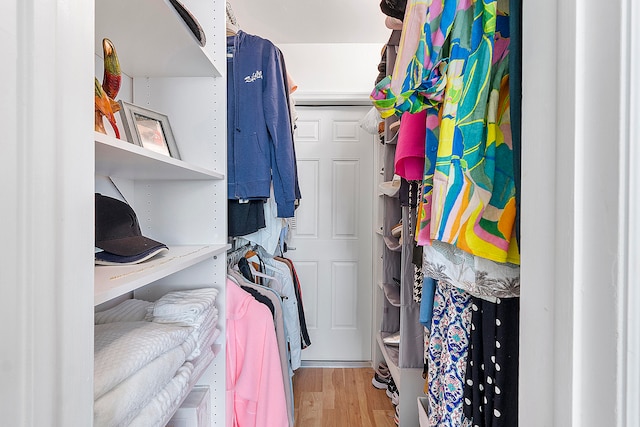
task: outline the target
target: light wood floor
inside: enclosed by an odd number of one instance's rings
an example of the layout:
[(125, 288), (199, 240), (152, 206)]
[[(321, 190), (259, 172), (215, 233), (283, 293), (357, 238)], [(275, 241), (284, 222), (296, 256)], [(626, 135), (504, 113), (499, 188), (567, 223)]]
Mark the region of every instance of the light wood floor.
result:
[(384, 390), (375, 389), (371, 383), (374, 372), (372, 368), (300, 368), (294, 373), (293, 380), (295, 411), (295, 427), (395, 427), (394, 417), (395, 410)]

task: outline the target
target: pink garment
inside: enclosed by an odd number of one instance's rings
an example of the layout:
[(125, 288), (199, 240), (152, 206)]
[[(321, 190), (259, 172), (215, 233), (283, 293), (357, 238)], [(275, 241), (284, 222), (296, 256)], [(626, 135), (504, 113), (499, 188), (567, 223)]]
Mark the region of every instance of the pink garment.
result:
[(227, 278), (226, 295), (226, 364), (226, 427), (288, 427), (288, 420), (283, 379), (273, 319), (270, 310), (264, 305), (256, 300), (231, 280)]
[(425, 157), (426, 121), (426, 110), (413, 114), (407, 112), (403, 113), (401, 118), (398, 139), (395, 155), (395, 173), (409, 181), (416, 180), (422, 180), (424, 171)]

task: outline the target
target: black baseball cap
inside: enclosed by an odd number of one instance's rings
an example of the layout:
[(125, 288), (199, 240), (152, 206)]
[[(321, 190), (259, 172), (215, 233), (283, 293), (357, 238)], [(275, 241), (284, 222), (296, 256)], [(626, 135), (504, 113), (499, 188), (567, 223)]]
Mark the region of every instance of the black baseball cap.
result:
[(203, 47), (206, 45), (206, 37), (204, 32), (201, 26), (197, 20), (191, 12), (180, 2), (176, 0), (169, 0), (169, 1), (188, 27), (200, 45)]
[(142, 235), (137, 217), (133, 209), (126, 203), (117, 199), (96, 193), (95, 198), (95, 246), (107, 252), (117, 255), (127, 257), (135, 256), (161, 248), (167, 248), (166, 245)]

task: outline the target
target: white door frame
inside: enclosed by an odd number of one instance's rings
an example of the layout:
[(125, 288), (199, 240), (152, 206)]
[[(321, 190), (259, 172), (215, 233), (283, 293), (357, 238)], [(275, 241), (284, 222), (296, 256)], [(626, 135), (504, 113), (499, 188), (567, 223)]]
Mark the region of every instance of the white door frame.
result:
[(620, 252), (623, 256), (619, 266), (618, 276), (622, 283), (618, 298), (620, 310), (618, 317), (618, 328), (620, 335), (620, 341), (618, 349), (618, 413), (617, 426), (628, 427), (640, 425), (640, 337), (640, 246), (640, 171), (638, 167), (640, 160), (640, 101), (640, 84), (637, 79), (640, 74), (640, 29), (637, 24), (640, 20), (640, 6), (636, 0), (623, 0), (621, 6), (623, 19), (621, 25), (622, 56), (621, 91), (620, 95), (623, 112), (621, 123), (623, 137), (621, 143), (621, 161), (620, 181), (629, 185), (621, 190), (621, 238)]
[(639, 250), (638, 209), (639, 173), (633, 168), (640, 160), (637, 144), (640, 129), (637, 122), (639, 89), (633, 81), (639, 70), (638, 30), (629, 24), (638, 21), (638, 7), (633, 0), (610, 0), (605, 6), (594, 0), (541, 0), (533, 2), (524, 1), (523, 20), (522, 298), (521, 303), (520, 390), (520, 427), (561, 426), (599, 427), (605, 425), (627, 427), (638, 426), (640, 319), (637, 311), (640, 304), (637, 286)]
[(3, 208), (1, 215), (3, 227), (0, 265), (3, 308), (0, 312), (0, 372), (0, 413), (4, 425), (86, 427), (93, 423), (93, 253), (93, 180), (85, 178), (93, 175), (94, 164), (92, 83), (94, 74), (94, 2), (81, 0), (3, 0), (0, 4), (0, 45), (4, 66), (0, 68), (0, 78), (7, 87), (0, 99), (0, 122), (2, 130), (0, 181)]

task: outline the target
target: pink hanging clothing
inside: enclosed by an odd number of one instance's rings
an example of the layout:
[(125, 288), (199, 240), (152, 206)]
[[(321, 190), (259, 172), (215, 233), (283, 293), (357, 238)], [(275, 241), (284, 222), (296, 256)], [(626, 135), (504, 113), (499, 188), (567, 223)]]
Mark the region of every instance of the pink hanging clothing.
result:
[(409, 181), (423, 179), (425, 159), (426, 119), (426, 110), (414, 114), (407, 112), (403, 113), (401, 117), (398, 139), (395, 155), (395, 173)]
[(226, 427), (288, 427), (288, 420), (284, 385), (274, 325), (270, 310), (264, 305), (256, 300), (231, 280), (227, 278), (226, 295), (226, 318), (227, 322), (226, 343)]

